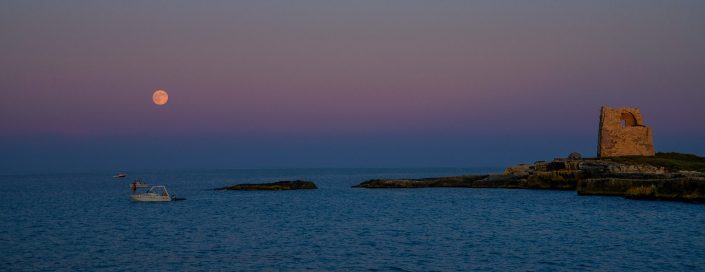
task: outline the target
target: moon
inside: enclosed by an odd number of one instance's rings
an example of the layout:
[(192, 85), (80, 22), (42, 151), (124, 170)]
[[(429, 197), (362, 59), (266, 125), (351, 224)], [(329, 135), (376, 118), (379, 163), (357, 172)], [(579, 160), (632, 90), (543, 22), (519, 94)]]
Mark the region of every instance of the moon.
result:
[(169, 97), (167, 92), (165, 90), (159, 89), (155, 91), (152, 96), (153, 103), (156, 105), (161, 106), (165, 105), (168, 101)]

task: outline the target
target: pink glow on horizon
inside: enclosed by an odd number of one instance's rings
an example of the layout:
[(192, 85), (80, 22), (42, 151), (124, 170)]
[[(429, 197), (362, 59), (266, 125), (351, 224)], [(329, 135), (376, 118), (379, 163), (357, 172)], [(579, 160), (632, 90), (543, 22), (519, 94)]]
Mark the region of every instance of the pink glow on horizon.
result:
[[(600, 105), (641, 107), (646, 123), (654, 128), (656, 145), (680, 147), (683, 137), (705, 137), (705, 127), (693, 123), (705, 119), (705, 75), (704, 2), (632, 0), (623, 2), (599, 1), (561, 3), (553, 1), (465, 1), (437, 3), (418, 1), (398, 3), (372, 1), (334, 2), (229, 2), (197, 4), (187, 2), (118, 4), (107, 2), (68, 3), (9, 1), (0, 3), (0, 32), (5, 39), (0, 44), (0, 118), (1, 144), (13, 146), (33, 137), (64, 137), (79, 142), (116, 138), (137, 144), (144, 138), (168, 137), (187, 143), (192, 139), (213, 137), (245, 142), (267, 137), (323, 139), (326, 143), (380, 138), (409, 139), (410, 146), (441, 142), (453, 137), (459, 143), (488, 143), (499, 137), (522, 135), (555, 141), (592, 138)], [(156, 88), (169, 90), (170, 100), (165, 107), (155, 107), (149, 97)], [(513, 145), (525, 147), (532, 143), (518, 141)]]

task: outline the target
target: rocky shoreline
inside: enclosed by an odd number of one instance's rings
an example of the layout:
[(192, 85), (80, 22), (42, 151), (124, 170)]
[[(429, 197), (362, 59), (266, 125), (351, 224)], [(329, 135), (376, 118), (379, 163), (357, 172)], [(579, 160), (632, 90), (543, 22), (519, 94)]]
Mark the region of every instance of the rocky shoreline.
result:
[(572, 154), (567, 158), (558, 158), (549, 162), (539, 161), (533, 164), (524, 164), (508, 167), (503, 174), (491, 175), (475, 175), (417, 179), (374, 179), (363, 182), (352, 187), (373, 189), (382, 188), (422, 188), (445, 187), (477, 188), (539, 189), (562, 190), (574, 190), (579, 195), (621, 196), (632, 199), (663, 200), (705, 203), (705, 158), (687, 154), (673, 153), (659, 153), (652, 157), (634, 156), (596, 159), (592, 158), (584, 159), (578, 154)]
[(249, 184), (240, 184), (229, 186), (223, 187), (215, 190), (291, 190), (314, 189), (318, 189), (314, 182), (308, 181), (297, 180), (295, 181), (280, 181), (271, 183)]

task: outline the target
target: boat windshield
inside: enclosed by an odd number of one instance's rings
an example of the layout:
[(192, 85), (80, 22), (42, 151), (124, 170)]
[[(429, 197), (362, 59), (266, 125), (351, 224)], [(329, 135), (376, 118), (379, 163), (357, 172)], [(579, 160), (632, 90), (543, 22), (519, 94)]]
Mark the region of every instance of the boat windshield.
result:
[(161, 186), (156, 186), (151, 188), (146, 192), (148, 193), (152, 193), (160, 195), (167, 195), (167, 191), (166, 191), (165, 187)]

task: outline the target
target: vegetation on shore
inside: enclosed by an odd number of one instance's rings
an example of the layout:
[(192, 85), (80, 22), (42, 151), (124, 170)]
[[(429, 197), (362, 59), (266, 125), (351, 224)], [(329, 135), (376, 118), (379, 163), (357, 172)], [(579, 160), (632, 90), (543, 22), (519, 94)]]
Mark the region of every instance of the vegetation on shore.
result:
[(619, 163), (631, 165), (649, 165), (659, 167), (663, 167), (671, 172), (686, 171), (690, 171), (705, 172), (705, 157), (700, 157), (694, 154), (690, 154), (670, 152), (666, 153), (658, 152), (654, 157), (640, 156), (628, 156), (607, 158), (606, 160), (608, 160)]

